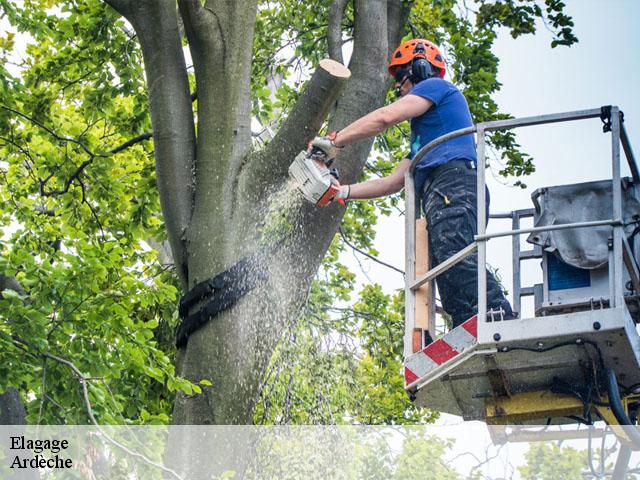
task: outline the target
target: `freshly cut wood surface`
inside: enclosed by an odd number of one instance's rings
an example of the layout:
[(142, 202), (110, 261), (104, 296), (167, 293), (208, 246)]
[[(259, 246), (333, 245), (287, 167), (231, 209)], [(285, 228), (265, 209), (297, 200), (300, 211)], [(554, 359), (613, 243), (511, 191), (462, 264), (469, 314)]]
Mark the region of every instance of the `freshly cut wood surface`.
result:
[(322, 68), (332, 75), (338, 77), (344, 78), (348, 78), (351, 76), (351, 72), (347, 67), (340, 63), (331, 59), (322, 59), (319, 64)]

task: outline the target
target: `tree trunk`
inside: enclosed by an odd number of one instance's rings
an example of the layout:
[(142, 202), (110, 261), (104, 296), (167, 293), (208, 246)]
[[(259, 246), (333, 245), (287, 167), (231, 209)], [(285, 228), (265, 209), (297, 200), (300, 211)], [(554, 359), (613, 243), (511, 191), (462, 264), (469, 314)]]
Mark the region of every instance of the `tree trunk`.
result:
[[(209, 380), (214, 386), (203, 388), (203, 395), (177, 397), (172, 421), (177, 424), (251, 424), (261, 378), (284, 328), (297, 317), (316, 272), (338, 228), (345, 209), (337, 204), (321, 210), (296, 199), (285, 187), (288, 166), (320, 128), (331, 108), (335, 108), (329, 129), (340, 128), (383, 104), (388, 86), (385, 66), (391, 49), (398, 43), (410, 6), (401, 0), (354, 0), (355, 19), (354, 50), (350, 63), (351, 79), (346, 68), (328, 60), (321, 63), (286, 121), (266, 148), (252, 152), (250, 125), (250, 91), (251, 56), (257, 0), (179, 0), (179, 9), (193, 59), (198, 97), (198, 136), (193, 135), (193, 117), (187, 119), (184, 59), (178, 54), (179, 40), (174, 1), (164, 0), (151, 16), (148, 11), (156, 1), (106, 0), (132, 23), (141, 41), (148, 83), (158, 169), (159, 191), (174, 258), (188, 289), (221, 273), (248, 255), (257, 258), (255, 275), (266, 273), (269, 277), (229, 309), (219, 314), (190, 337), (186, 348), (179, 352), (177, 363), (179, 373), (192, 381)], [(358, 179), (372, 144), (371, 138), (344, 149), (338, 164), (348, 184)], [(330, 17), (330, 50), (335, 57), (340, 41), (338, 31), (345, 2), (337, 0)], [(282, 238), (267, 238), (274, 217), (284, 218), (287, 228)], [(159, 148), (167, 138), (174, 138), (181, 146)], [(169, 185), (162, 186), (163, 177), (181, 172)], [(163, 86), (168, 71), (177, 86)], [(156, 45), (166, 46), (161, 53)], [(186, 177), (187, 168), (193, 177)]]
[(26, 425), (26, 411), (21, 399), (20, 400), (19, 392), (16, 388), (10, 387), (4, 393), (0, 395), (0, 425)]
[[(26, 410), (18, 389), (10, 386), (3, 394), (0, 394), (0, 426), (20, 426), (7, 431), (14, 435), (24, 434), (27, 425)], [(0, 275), (0, 297), (4, 290), (9, 289), (13, 290), (21, 295), (25, 295), (25, 290), (15, 277)], [(27, 480), (38, 480), (40, 477), (38, 470), (29, 470), (20, 474), (9, 478), (19, 478)], [(5, 451), (5, 457), (10, 458), (10, 451)]]
[[(19, 394), (18, 389), (10, 387), (2, 394), (0, 394), (0, 425), (26, 425), (26, 411)], [(13, 290), (21, 295), (25, 295), (25, 291), (21, 284), (15, 277), (0, 275), (0, 298), (4, 290)]]

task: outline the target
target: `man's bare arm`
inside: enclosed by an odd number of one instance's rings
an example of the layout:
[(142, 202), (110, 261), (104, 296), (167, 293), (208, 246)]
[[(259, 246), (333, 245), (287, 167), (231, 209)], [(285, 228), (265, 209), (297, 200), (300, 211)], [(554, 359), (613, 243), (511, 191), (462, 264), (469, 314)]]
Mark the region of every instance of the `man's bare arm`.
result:
[(338, 132), (334, 142), (338, 146), (346, 145), (358, 140), (376, 135), (393, 126), (405, 120), (419, 116), (425, 113), (433, 104), (430, 100), (414, 95), (408, 94), (390, 105), (380, 108), (362, 117)]
[(369, 199), (376, 198), (396, 193), (404, 187), (404, 175), (411, 164), (410, 159), (404, 159), (399, 163), (391, 174), (385, 177), (351, 185), (349, 187), (349, 199), (357, 200), (360, 199)]

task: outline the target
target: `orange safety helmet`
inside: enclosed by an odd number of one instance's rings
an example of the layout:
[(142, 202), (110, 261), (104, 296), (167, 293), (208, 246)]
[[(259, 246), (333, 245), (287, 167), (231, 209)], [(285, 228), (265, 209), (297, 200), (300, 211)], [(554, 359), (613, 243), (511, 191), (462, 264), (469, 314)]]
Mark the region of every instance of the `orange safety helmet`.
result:
[[(443, 78), (445, 74), (445, 69), (446, 65), (444, 59), (437, 46), (433, 43), (424, 39), (412, 39), (403, 43), (394, 51), (388, 70), (391, 75), (395, 77), (395, 71), (398, 66), (407, 64), (416, 59), (421, 58), (427, 60), (433, 66), (439, 68), (439, 77)], [(425, 48), (417, 50), (424, 50), (424, 52), (416, 51), (416, 47), (421, 43)]]

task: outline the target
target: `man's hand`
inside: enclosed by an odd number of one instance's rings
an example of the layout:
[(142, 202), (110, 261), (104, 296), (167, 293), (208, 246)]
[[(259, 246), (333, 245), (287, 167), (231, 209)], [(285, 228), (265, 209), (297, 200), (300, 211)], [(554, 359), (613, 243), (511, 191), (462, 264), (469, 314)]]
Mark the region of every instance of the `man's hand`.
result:
[(332, 188), (336, 188), (338, 189), (334, 196), (328, 199), (323, 202), (321, 200), (317, 205), (320, 209), (336, 202), (340, 203), (341, 205), (345, 205), (345, 200), (349, 199), (350, 189), (350, 185), (345, 185), (341, 186), (337, 180), (332, 178)]
[(344, 205), (345, 201), (349, 198), (350, 192), (350, 186), (348, 185), (342, 185), (339, 190), (334, 197), (333, 196), (332, 202), (338, 202)]
[(327, 160), (331, 160), (335, 158), (337, 154), (342, 147), (335, 145), (336, 132), (332, 132), (327, 136), (318, 136), (314, 138), (310, 145), (310, 148), (317, 148), (323, 151), (327, 158)]

